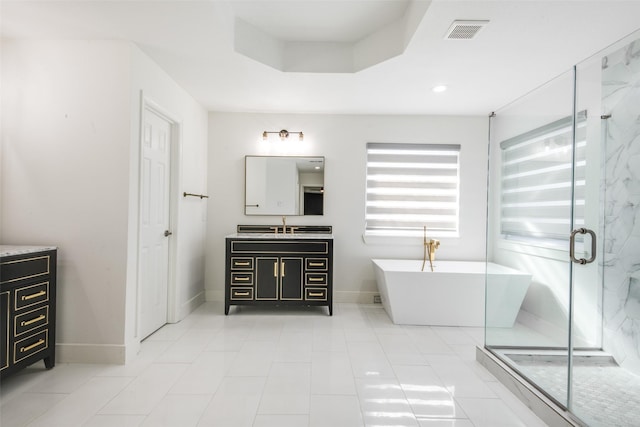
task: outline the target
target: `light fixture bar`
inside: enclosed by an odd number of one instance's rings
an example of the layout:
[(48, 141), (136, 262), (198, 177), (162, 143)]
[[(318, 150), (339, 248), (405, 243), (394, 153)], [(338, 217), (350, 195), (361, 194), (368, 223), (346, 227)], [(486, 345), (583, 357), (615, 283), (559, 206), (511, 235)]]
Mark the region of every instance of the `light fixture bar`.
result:
[(302, 131), (291, 132), (286, 130), (287, 129), (283, 129), (279, 131), (263, 131), (262, 137), (264, 141), (268, 139), (268, 134), (278, 134), (281, 140), (289, 139), (288, 138), (291, 133), (292, 134), (298, 134), (299, 141), (303, 141), (304, 137), (304, 135)]

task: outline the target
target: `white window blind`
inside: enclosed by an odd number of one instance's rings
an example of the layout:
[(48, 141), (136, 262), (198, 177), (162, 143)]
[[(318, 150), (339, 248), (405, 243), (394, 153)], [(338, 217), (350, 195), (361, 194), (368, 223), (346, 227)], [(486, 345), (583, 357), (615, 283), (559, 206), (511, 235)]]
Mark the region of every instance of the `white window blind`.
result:
[(571, 229), (572, 195), (575, 201), (573, 214), (576, 227), (584, 225), (584, 197), (585, 191), (586, 113), (581, 112), (576, 122), (575, 143), (575, 166), (573, 170), (575, 186), (572, 193), (572, 159), (573, 121), (571, 116), (502, 142), (501, 217), (501, 232), (506, 237), (519, 237), (561, 240), (568, 239)]
[(384, 235), (415, 235), (422, 232), (425, 225), (430, 235), (457, 235), (459, 218), (459, 161), (460, 145), (372, 143), (367, 143), (366, 233)]

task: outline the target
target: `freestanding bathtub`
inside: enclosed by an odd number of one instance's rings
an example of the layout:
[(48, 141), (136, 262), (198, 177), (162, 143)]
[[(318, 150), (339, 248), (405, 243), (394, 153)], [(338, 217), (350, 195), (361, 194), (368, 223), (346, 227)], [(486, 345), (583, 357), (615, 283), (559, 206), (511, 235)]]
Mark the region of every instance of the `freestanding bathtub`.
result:
[(428, 260), (422, 272), (422, 260), (406, 260), (372, 259), (375, 275), (383, 306), (393, 322), (397, 324), (418, 325), (461, 326), (485, 326), (485, 276), (488, 271), (490, 301), (500, 301), (497, 307), (491, 307), (487, 314), (486, 325), (492, 327), (509, 327), (513, 325), (531, 280), (531, 275), (502, 265), (477, 261), (435, 261), (432, 273)]

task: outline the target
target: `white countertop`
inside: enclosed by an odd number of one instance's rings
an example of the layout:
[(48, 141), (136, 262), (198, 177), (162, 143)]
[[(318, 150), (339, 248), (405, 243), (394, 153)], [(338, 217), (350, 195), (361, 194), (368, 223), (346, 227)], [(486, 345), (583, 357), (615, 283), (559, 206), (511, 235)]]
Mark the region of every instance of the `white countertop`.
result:
[(0, 245), (0, 256), (2, 257), (16, 255), (25, 254), (58, 249), (54, 246), (41, 246), (19, 245)]
[(281, 240), (292, 239), (333, 239), (333, 234), (315, 234), (311, 233), (289, 234), (261, 233), (236, 233), (226, 236), (226, 238), (243, 239), (277, 239)]

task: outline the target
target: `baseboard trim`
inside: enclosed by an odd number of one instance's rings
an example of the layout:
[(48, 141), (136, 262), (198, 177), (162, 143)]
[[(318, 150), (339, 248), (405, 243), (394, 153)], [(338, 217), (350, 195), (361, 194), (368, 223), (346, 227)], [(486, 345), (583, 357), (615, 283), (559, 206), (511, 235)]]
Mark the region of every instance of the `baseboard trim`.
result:
[(178, 319), (171, 323), (176, 323), (184, 319), (203, 303), (206, 301), (205, 295), (205, 291), (203, 290), (194, 296), (194, 297), (182, 304), (180, 308), (179, 307)]
[[(334, 291), (333, 300), (334, 303), (346, 303), (369, 304), (374, 304), (374, 296), (379, 295), (379, 292), (370, 291)], [(205, 301), (224, 301), (224, 291), (212, 290), (205, 290)]]
[(224, 290), (220, 291), (221, 290), (205, 290), (205, 301), (213, 301), (224, 302), (225, 294), (224, 295)]
[(374, 296), (379, 295), (379, 292), (357, 291), (334, 291), (334, 295), (333, 297), (334, 303), (346, 303), (369, 304), (374, 304)]
[(125, 364), (127, 357), (127, 349), (125, 345), (105, 344), (76, 344), (58, 343), (56, 346), (56, 361), (62, 363), (84, 363), (107, 364)]

